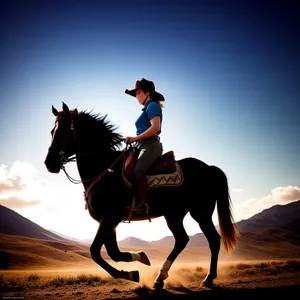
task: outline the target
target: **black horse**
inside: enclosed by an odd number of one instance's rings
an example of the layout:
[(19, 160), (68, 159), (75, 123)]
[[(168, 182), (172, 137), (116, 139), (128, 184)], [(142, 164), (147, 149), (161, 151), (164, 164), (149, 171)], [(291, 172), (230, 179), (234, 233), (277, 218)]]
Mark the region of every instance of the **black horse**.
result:
[[(217, 166), (210, 166), (195, 158), (185, 158), (171, 163), (181, 169), (169, 171), (177, 174), (176, 177), (180, 182), (171, 181), (171, 185), (167, 186), (169, 179), (164, 178), (165, 185), (150, 187), (149, 195), (152, 211), (150, 216), (143, 214), (130, 214), (130, 207), (132, 200), (131, 188), (124, 176), (124, 168), (127, 149), (120, 151), (124, 138), (116, 132), (116, 127), (107, 120), (107, 115), (102, 116), (86, 111), (79, 112), (75, 109), (70, 110), (64, 102), (59, 112), (52, 105), (52, 111), (56, 118), (54, 127), (51, 132), (52, 140), (44, 163), (50, 173), (59, 173), (62, 168), (65, 172), (64, 164), (76, 159), (79, 174), (85, 191), (86, 205), (92, 218), (99, 222), (99, 228), (90, 249), (92, 259), (109, 273), (112, 277), (125, 279), (139, 282), (139, 271), (120, 271), (108, 264), (102, 257), (100, 251), (104, 244), (108, 254), (116, 262), (122, 261), (126, 262), (137, 261), (150, 265), (148, 258), (144, 252), (121, 252), (118, 246), (116, 236), (116, 229), (119, 223), (128, 220), (137, 221), (164, 216), (168, 227), (173, 234), (175, 239), (174, 247), (164, 262), (154, 283), (153, 288), (158, 289), (163, 288), (164, 281), (168, 276), (168, 271), (177, 257), (187, 245), (189, 238), (183, 226), (183, 218), (189, 212), (193, 219), (197, 221), (208, 241), (211, 253), (211, 258), (209, 271), (202, 284), (210, 287), (217, 276), (218, 258), (221, 244), (228, 253), (233, 250), (236, 244), (239, 233), (235, 225), (232, 213), (232, 207), (226, 174)], [(220, 236), (212, 221), (212, 216), (217, 203)], [(180, 170), (182, 175), (178, 176)]]

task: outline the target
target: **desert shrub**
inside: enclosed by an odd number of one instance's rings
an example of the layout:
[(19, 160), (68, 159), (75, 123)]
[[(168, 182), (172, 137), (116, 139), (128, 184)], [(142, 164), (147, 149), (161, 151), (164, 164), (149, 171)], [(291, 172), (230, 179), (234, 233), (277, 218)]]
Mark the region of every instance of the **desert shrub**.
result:
[(0, 283), (0, 289), (1, 291), (7, 288), (9, 284), (10, 283), (6, 280), (4, 280), (3, 275), (1, 275), (2, 277)]
[(299, 271), (300, 269), (300, 261), (298, 260), (288, 260), (286, 263), (287, 266), (294, 271)]
[(201, 267), (196, 267), (195, 270), (196, 272), (203, 273), (204, 271), (205, 270)]
[(268, 270), (271, 275), (275, 275), (281, 273), (282, 272), (280, 267), (278, 266), (274, 267), (270, 267)]
[(88, 275), (84, 274), (82, 274), (78, 276), (79, 281), (84, 283), (88, 283), (90, 284), (94, 282), (99, 282), (100, 280), (101, 279), (97, 276), (89, 274)]
[(47, 283), (51, 286), (59, 287), (65, 284), (66, 284), (66, 280), (62, 277), (57, 276), (55, 279), (48, 280), (50, 281)]
[(8, 280), (1, 282), (1, 288), (3, 289), (7, 289), (11, 290), (20, 291), (24, 290), (25, 288), (24, 282), (20, 281), (20, 279), (18, 278), (14, 279)]
[(269, 264), (269, 266), (278, 266), (283, 264), (283, 262), (281, 261), (271, 261)]
[(73, 285), (81, 283), (80, 282), (80, 280), (78, 278), (70, 277), (66, 279), (66, 284), (69, 285)]
[(263, 269), (268, 267), (268, 264), (266, 263), (260, 263), (253, 265), (257, 268), (259, 268)]
[(251, 268), (251, 265), (250, 264), (246, 264), (240, 263), (241, 264), (237, 264), (235, 267), (236, 269), (241, 270), (247, 269)]
[(89, 281), (89, 276), (85, 274), (81, 274), (77, 276), (78, 280), (81, 282), (85, 283)]
[(40, 277), (36, 274), (32, 274), (28, 276), (27, 280), (31, 282), (33, 282), (40, 281)]
[(244, 273), (248, 275), (252, 275), (256, 273), (256, 271), (252, 269), (248, 269), (244, 270)]
[(274, 275), (281, 273), (284, 271), (299, 271), (300, 269), (300, 260), (297, 259), (293, 260), (289, 260), (285, 261), (281, 260), (273, 261), (267, 261), (259, 263), (253, 264), (245, 264), (241, 263), (236, 265), (232, 265), (228, 267), (231, 272), (232, 277), (233, 276), (241, 276), (244, 274), (249, 274), (247, 275), (258, 273), (262, 271)]
[(48, 281), (48, 286), (52, 286), (59, 287), (65, 285), (71, 285), (78, 284), (82, 283), (91, 284), (95, 282), (99, 282), (101, 281), (100, 277), (93, 275), (92, 275), (81, 274), (76, 277), (71, 277), (73, 276), (67, 277), (59, 277), (59, 276), (52, 280)]

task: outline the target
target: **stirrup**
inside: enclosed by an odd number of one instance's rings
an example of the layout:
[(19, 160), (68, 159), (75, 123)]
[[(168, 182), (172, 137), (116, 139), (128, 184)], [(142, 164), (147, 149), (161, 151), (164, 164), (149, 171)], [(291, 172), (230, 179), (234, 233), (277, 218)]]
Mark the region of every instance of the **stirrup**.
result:
[(144, 213), (148, 214), (149, 212), (149, 205), (143, 202), (140, 202), (138, 205), (132, 208), (131, 209), (132, 212), (143, 213)]

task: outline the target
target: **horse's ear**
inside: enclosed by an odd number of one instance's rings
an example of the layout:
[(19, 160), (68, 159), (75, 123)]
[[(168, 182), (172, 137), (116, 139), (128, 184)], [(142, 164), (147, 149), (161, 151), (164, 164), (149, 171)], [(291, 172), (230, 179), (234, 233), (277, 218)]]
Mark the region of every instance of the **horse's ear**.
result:
[(52, 113), (55, 115), (53, 116), (58, 116), (58, 112), (56, 108), (52, 105)]
[(65, 112), (67, 116), (70, 114), (69, 108), (63, 101), (62, 103), (62, 107), (64, 112)]
[(78, 114), (78, 111), (76, 107), (74, 110), (74, 112)]

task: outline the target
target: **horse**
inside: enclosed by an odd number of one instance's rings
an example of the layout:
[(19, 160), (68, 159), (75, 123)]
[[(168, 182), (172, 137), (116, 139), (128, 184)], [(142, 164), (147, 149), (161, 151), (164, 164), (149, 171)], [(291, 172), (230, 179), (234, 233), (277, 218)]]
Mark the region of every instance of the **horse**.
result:
[[(54, 127), (51, 131), (51, 142), (44, 163), (49, 172), (56, 174), (63, 170), (70, 180), (72, 179), (65, 170), (64, 165), (71, 161), (76, 161), (78, 171), (84, 190), (86, 206), (91, 217), (100, 224), (94, 239), (90, 246), (91, 259), (100, 266), (114, 278), (119, 278), (136, 282), (140, 281), (139, 270), (125, 271), (116, 269), (103, 259), (101, 255), (101, 250), (104, 245), (108, 255), (115, 262), (125, 262), (138, 261), (150, 267), (150, 261), (145, 252), (141, 251), (133, 252), (123, 252), (119, 249), (116, 237), (116, 229), (120, 222), (149, 220), (160, 217), (164, 217), (168, 227), (172, 233), (175, 240), (173, 248), (163, 263), (153, 284), (153, 290), (162, 289), (171, 267), (180, 253), (184, 250), (189, 240), (183, 224), (184, 218), (189, 211), (191, 216), (199, 225), (208, 242), (210, 250), (210, 264), (208, 272), (202, 283), (203, 286), (212, 286), (214, 281), (217, 277), (218, 259), (221, 246), (228, 252), (232, 252), (236, 246), (239, 232), (235, 224), (232, 211), (233, 207), (229, 191), (227, 176), (219, 167), (207, 164), (197, 158), (189, 157), (172, 161), (170, 165), (177, 165), (181, 172), (181, 182), (169, 184), (165, 181), (163, 185), (149, 188), (149, 199), (152, 209), (150, 214), (131, 213), (131, 205), (133, 200), (132, 189), (124, 176), (125, 159), (128, 155), (128, 147), (121, 150), (125, 138), (117, 131), (117, 127), (103, 115), (84, 110), (71, 109), (62, 101), (62, 108), (59, 112), (53, 105), (51, 110), (55, 117)], [(219, 233), (212, 221), (212, 215), (217, 206)]]

